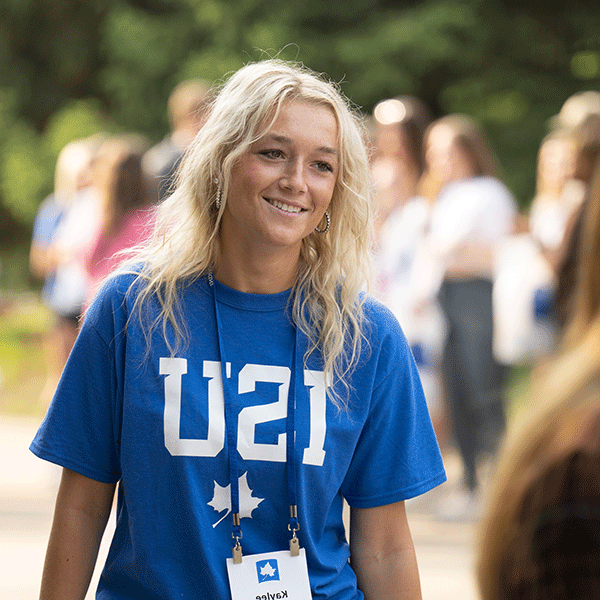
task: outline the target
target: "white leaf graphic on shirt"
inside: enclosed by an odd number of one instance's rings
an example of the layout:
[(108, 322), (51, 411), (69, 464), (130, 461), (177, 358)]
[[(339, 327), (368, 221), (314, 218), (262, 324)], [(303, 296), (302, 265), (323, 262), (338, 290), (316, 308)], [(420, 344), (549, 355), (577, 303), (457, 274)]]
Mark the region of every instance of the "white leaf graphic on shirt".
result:
[[(253, 491), (249, 486), (247, 482), (247, 471), (239, 479), (239, 490), (240, 518), (251, 518), (253, 510), (265, 499), (252, 496)], [(231, 511), (231, 503), (230, 484), (225, 487), (221, 486), (214, 480), (214, 492), (212, 500), (206, 504), (213, 507), (217, 512), (228, 511), (213, 526), (214, 529)]]

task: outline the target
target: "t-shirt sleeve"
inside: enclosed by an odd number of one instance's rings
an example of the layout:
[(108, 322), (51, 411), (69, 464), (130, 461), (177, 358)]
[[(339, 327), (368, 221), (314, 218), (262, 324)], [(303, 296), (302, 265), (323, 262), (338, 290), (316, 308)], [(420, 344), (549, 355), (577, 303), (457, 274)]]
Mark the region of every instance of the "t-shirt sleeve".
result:
[(431, 422), (418, 372), (408, 345), (399, 325), (391, 314), (384, 314), (384, 336), (374, 336), (381, 348), (372, 347), (377, 364), (369, 412), (341, 490), (350, 505), (357, 508), (374, 507), (408, 499), (423, 493), (444, 482), (446, 477), (437, 441)]
[(32, 236), (32, 241), (36, 244), (44, 247), (50, 244), (58, 226), (62, 213), (51, 195), (44, 200), (39, 209), (34, 221)]
[(86, 318), (67, 362), (53, 400), (43, 421), (30, 447), (31, 451), (39, 457), (104, 483), (116, 483), (120, 478), (120, 464), (119, 447), (121, 404), (122, 395), (120, 391), (117, 363), (118, 348), (122, 343), (122, 334), (118, 326), (118, 313), (113, 312), (113, 303), (105, 297), (99, 299)]

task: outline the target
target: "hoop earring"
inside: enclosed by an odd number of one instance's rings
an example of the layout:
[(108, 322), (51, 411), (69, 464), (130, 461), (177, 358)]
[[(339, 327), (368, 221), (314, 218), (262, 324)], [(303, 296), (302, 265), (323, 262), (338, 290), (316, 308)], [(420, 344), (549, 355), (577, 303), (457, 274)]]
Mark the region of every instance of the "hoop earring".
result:
[(321, 234), (325, 234), (329, 231), (331, 224), (331, 219), (329, 214), (327, 210), (325, 212), (326, 221), (326, 225), (325, 229), (322, 229), (322, 230), (317, 227), (315, 227), (315, 231)]
[(220, 184), (218, 184), (216, 197), (215, 204), (217, 210), (220, 210), (222, 204), (222, 200), (223, 192)]

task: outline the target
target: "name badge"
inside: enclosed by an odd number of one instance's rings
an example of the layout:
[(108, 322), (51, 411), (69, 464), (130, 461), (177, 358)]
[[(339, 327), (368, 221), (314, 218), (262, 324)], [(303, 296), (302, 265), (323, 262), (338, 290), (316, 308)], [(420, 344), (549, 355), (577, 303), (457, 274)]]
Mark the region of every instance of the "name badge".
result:
[(234, 565), (232, 557), (227, 559), (227, 567), (232, 600), (311, 600), (311, 596), (305, 551), (302, 547), (298, 556), (292, 556), (289, 550), (252, 555), (244, 555), (242, 562)]

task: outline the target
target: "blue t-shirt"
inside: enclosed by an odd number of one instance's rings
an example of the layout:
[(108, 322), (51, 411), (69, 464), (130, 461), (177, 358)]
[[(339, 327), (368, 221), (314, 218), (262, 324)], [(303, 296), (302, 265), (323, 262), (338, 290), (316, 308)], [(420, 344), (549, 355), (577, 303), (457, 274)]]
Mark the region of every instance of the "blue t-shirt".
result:
[[(133, 307), (137, 283), (128, 291), (135, 276), (119, 275), (105, 286), (89, 310), (45, 420), (30, 447), (36, 455), (101, 482), (119, 482), (116, 531), (99, 585), (97, 598), (116, 600), (183, 598), (230, 598), (225, 562), (232, 548), (227, 439), (213, 290), (204, 277), (181, 289), (180, 298), (189, 340), (172, 355), (159, 331), (152, 335), (149, 346)], [(414, 361), (398, 324), (387, 308), (369, 299), (367, 306), (369, 344), (365, 344), (359, 365), (350, 378), (349, 411), (338, 410), (327, 397), (319, 356), (313, 354), (295, 379), (305, 382), (297, 398), (295, 451), (300, 546), (305, 548), (313, 598), (348, 600), (362, 598), (348, 560), (349, 552), (342, 519), (343, 497), (355, 508), (380, 506), (416, 496), (445, 481), (445, 474)], [(285, 461), (287, 395), (295, 333), (289, 317), (289, 292), (271, 295), (245, 294), (215, 282), (229, 388), (237, 392), (227, 398), (227, 412), (237, 429), (243, 554), (285, 550), (289, 542), (289, 512)], [(154, 299), (144, 317), (151, 319), (159, 313)]]

